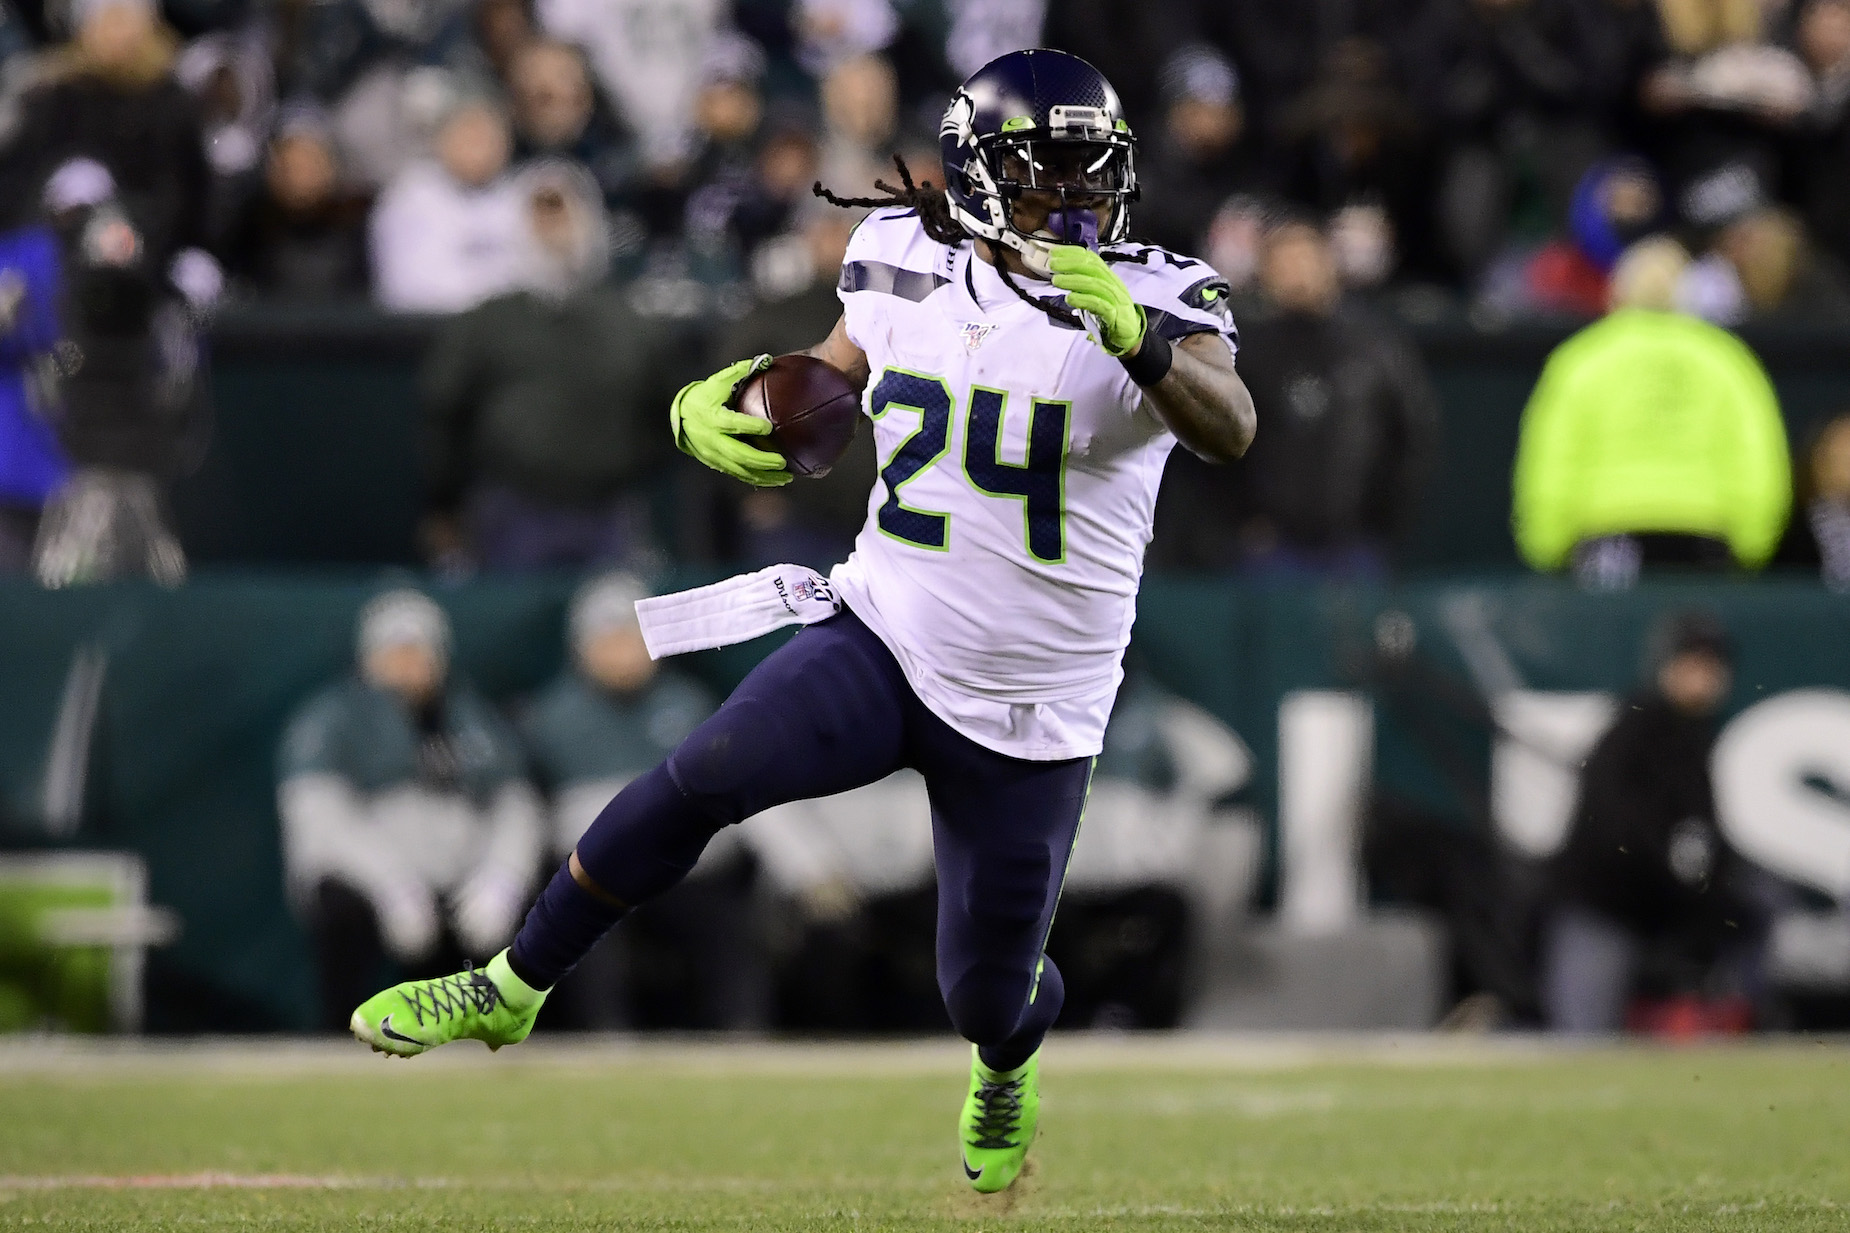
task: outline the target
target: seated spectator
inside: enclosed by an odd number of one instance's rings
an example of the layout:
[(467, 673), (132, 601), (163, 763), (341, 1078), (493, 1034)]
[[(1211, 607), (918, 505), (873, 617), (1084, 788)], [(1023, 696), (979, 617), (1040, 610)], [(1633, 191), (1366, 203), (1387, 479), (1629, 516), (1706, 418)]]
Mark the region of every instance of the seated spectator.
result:
[(1627, 1025), (1628, 1006), (1636, 996), (1728, 998), (1743, 1002), (1761, 923), (1744, 890), (1742, 861), (1730, 849), (1716, 824), (1709, 765), (1718, 712), (1732, 688), (1732, 657), (1726, 631), (1704, 614), (1685, 614), (1662, 628), (1649, 684), (1618, 709), (1618, 720), (1594, 747), (1584, 764), (1570, 833), (1550, 870), (1551, 898), (1544, 930), (1541, 985), (1548, 1026), (1563, 1032), (1617, 1032)]
[[(754, 489), (739, 495), (737, 485), (714, 483), (711, 492), (737, 504), (738, 537), (731, 554), (755, 566), (796, 561), (822, 570), (845, 559), (865, 520), (877, 463), (871, 432), (860, 431), (826, 477), (773, 489)], [(804, 349), (829, 333), (842, 311), (835, 289), (849, 237), (857, 220), (855, 214), (819, 202), (805, 209), (801, 231), (761, 247), (757, 264), (760, 303), (723, 335), (713, 354), (716, 358), (758, 354), (778, 355)]]
[(1254, 177), (1239, 92), (1240, 80), (1232, 64), (1211, 47), (1194, 43), (1173, 53), (1159, 75), (1165, 105), (1162, 128), (1140, 153), (1137, 169), (1141, 195), (1135, 214), (1135, 226), (1153, 242), (1188, 255), (1201, 255), (1204, 223), (1230, 194)]
[(1850, 323), (1850, 299), (1840, 267), (1830, 256), (1815, 251), (1797, 214), (1781, 206), (1763, 205), (1744, 212), (1716, 231), (1707, 254), (1696, 265), (1709, 272), (1715, 292), (1705, 305), (1704, 317), (1721, 325), (1743, 320), (1778, 320), (1807, 324)]
[(418, 591), (387, 591), (367, 605), (358, 622), (358, 674), (317, 693), (294, 715), (280, 749), (278, 799), (290, 899), (311, 932), (319, 973), (321, 1027), (344, 1031), (349, 1014), (375, 987), (374, 970), (389, 956), (412, 978), (455, 970), (462, 956), (483, 961), (508, 942), (519, 923), (541, 856), (541, 819), (516, 739), (491, 706), (449, 668), (450, 629), (442, 609)]
[(582, 54), (574, 45), (538, 38), (515, 53), (510, 68), (509, 86), (513, 105), (514, 160), (519, 164), (538, 158), (566, 159), (585, 165), (599, 185), (607, 205), (616, 205), (636, 175), (635, 156), (595, 91)]
[(1635, 245), (1620, 262), (1613, 279), (1613, 312), (1566, 341), (1550, 356), (1523, 416), (1514, 476), (1513, 526), (1517, 545), (1532, 568), (1554, 571), (1570, 565), (1583, 585), (1629, 587), (1643, 566), (1699, 569), (1760, 568), (1772, 554), (1788, 516), (1791, 485), (1784, 430), (1775, 393), (1757, 358), (1736, 336), (1673, 309), (1679, 281), (1688, 267), (1687, 254), (1671, 240), (1654, 239)]
[(1332, 248), (1325, 234), (1309, 221), (1285, 219), (1267, 232), (1260, 276), (1270, 311), (1242, 321), (1241, 370), (1257, 406), (1268, 409), (1267, 432), (1237, 464), (1215, 468), (1185, 454), (1173, 455), (1164, 479), (1153, 560), (1173, 568), (1235, 570), (1262, 578), (1319, 577), (1384, 578), (1393, 546), (1411, 523), (1436, 442), (1437, 409), (1416, 355), (1406, 342), (1369, 311), (1343, 302)]
[[(631, 575), (610, 574), (586, 584), (573, 601), (569, 621), (570, 665), (533, 700), (520, 725), (537, 773), (551, 794), (552, 848), (563, 861), (600, 811), (632, 779), (655, 768), (715, 707), (711, 694), (675, 667), (651, 660), (638, 627), (634, 603), (648, 593)], [(578, 966), (558, 992), (580, 1028), (607, 1029), (636, 1025), (717, 1030), (763, 1026), (769, 1013), (769, 970), (751, 945), (752, 871), (736, 828), (728, 828), (709, 845), (692, 875), (669, 893), (634, 913)], [(672, 980), (651, 979), (667, 970), (676, 974)]]
[(62, 336), (56, 305), (62, 288), (57, 236), (43, 224), (0, 234), (0, 576), (28, 570), (42, 509), (49, 497), (68, 480), (70, 464), (58, 442), (36, 371)]
[(517, 286), (529, 244), (524, 202), (514, 182), (504, 174), (511, 150), (507, 119), (496, 104), (478, 96), (458, 102), (437, 131), (435, 158), (412, 163), (386, 188), (375, 205), (369, 231), (374, 293), (380, 305), (396, 311), (438, 313), (463, 311)]
[(1815, 570), (1827, 587), (1836, 592), (1850, 592), (1850, 412), (1841, 413), (1829, 420), (1819, 432), (1806, 456), (1801, 486), (1801, 502), (1779, 551), (1777, 563)]
[(650, 488), (672, 448), (663, 417), (683, 376), (678, 344), (631, 308), (629, 294), (600, 280), (608, 257), (600, 195), (583, 170), (564, 163), (529, 168), (511, 189), (523, 206), (527, 268), (522, 289), (495, 297), (447, 323), (438, 334), (424, 368), (427, 488), (426, 545), (435, 560), (455, 566), (471, 559), (491, 571), (647, 564), (655, 550), (649, 512)]
[(265, 158), (263, 188), (242, 217), (227, 249), (227, 271), (236, 284), (260, 297), (294, 301), (347, 299), (364, 296), (367, 288), (365, 201), (342, 192), (332, 138), (320, 109), (309, 102), (284, 107)]
[(1622, 156), (1596, 162), (1576, 186), (1567, 215), (1567, 234), (1533, 251), (1518, 249), (1498, 261), (1485, 276), (1479, 304), (1493, 312), (1510, 317), (1554, 312), (1583, 317), (1602, 316), (1609, 304), (1611, 271), (1627, 246), (1662, 227), (1664, 211), (1663, 192), (1653, 168), (1640, 157)]

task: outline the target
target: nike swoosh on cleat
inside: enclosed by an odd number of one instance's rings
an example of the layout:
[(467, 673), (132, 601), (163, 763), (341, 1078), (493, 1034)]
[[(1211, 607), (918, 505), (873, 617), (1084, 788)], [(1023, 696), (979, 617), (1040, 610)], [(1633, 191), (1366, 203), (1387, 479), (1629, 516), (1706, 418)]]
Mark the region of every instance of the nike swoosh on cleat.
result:
[(982, 1168), (972, 1169), (968, 1163), (967, 1159), (960, 1154), (960, 1161), (967, 1179), (974, 1181), (980, 1179), (984, 1171)]
[(379, 1030), (382, 1035), (391, 1040), (423, 1046), (427, 1043), (392, 1031), (391, 1022), (393, 1015), (389, 1014), (380, 1021)]

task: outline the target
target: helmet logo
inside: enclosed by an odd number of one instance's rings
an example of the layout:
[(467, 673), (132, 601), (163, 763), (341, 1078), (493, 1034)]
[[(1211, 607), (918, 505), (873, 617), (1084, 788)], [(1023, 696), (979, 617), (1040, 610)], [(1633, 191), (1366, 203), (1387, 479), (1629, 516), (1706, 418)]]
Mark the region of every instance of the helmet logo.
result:
[(975, 102), (967, 92), (959, 91), (947, 108), (941, 124), (940, 137), (954, 137), (960, 146), (971, 143), (974, 131)]

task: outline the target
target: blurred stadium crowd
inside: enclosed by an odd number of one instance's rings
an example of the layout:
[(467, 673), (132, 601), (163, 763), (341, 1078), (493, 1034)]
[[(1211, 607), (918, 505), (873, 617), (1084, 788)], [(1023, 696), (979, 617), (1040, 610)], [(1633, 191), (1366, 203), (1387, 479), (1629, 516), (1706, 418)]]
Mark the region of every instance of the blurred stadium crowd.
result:
[[(440, 968), (505, 940), (541, 866), (565, 851), (617, 785), (660, 758), (711, 706), (698, 685), (648, 661), (628, 613), (643, 579), (674, 563), (838, 562), (864, 519), (877, 462), (864, 433), (829, 479), (749, 493), (676, 460), (661, 421), (673, 390), (727, 359), (812, 345), (839, 314), (834, 282), (856, 215), (812, 197), (813, 183), (858, 196), (900, 173), (938, 178), (937, 119), (954, 84), (997, 53), (1045, 43), (1088, 57), (1118, 85), (1139, 137), (1134, 235), (1206, 259), (1226, 281), (1263, 430), (1249, 458), (1220, 470), (1177, 452), (1165, 478), (1151, 566), (1257, 580), (1387, 580), (1439, 448), (1439, 408), (1402, 325), (1461, 310), (1478, 323), (1566, 319), (1584, 327), (1548, 360), (1522, 423), (1510, 517), (1526, 563), (1615, 590), (1658, 568), (1735, 576), (1780, 560), (1850, 590), (1850, 412), (1791, 450), (1771, 382), (1731, 327), (1750, 322), (1850, 325), (1850, 0), (151, 0), (0, 0), (0, 572), (30, 572), (46, 585), (187, 574), (164, 494), (206, 449), (205, 340), (221, 306), (308, 313), (363, 304), (435, 319), (421, 377), (422, 551), (437, 573), (628, 570), (587, 587), (572, 610), (567, 671), (511, 723), (448, 673), (444, 614), (415, 590), (392, 591), (362, 617), (357, 675), (304, 704), (283, 744), (280, 801), (292, 901), (316, 939), (331, 1027), (392, 961)], [(1370, 874), (1449, 916), (1480, 990), (1518, 1021), (1617, 1028), (1640, 970), (1671, 955), (1674, 985), (1747, 1006), (1768, 894), (1716, 830), (1707, 761), (1731, 667), (1728, 633), (1694, 615), (1668, 629), (1637, 696), (1585, 765), (1573, 830), (1524, 942), (1502, 946), (1467, 857), (1412, 841), (1368, 853)], [(909, 786), (877, 785), (849, 821), (806, 806), (752, 829), (597, 957), (561, 1007), (582, 1025), (932, 1027), (930, 866)], [(1188, 888), (1252, 858), (1202, 855), (1251, 758), (1233, 733), (1134, 674), (1114, 720), (1087, 842), (1057, 938), (1079, 1022), (1159, 1026), (1177, 1021)], [(767, 871), (795, 915), (765, 920), (749, 870)]]

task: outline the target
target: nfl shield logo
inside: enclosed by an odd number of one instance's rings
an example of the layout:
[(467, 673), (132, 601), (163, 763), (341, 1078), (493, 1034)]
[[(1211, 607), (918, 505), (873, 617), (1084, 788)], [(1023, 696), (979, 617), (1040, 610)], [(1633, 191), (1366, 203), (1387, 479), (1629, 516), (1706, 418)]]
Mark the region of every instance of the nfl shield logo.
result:
[(968, 351), (973, 353), (979, 348), (995, 327), (993, 324), (972, 322), (962, 325), (962, 335), (964, 343)]

